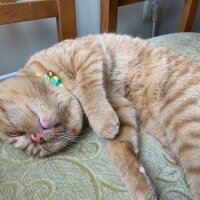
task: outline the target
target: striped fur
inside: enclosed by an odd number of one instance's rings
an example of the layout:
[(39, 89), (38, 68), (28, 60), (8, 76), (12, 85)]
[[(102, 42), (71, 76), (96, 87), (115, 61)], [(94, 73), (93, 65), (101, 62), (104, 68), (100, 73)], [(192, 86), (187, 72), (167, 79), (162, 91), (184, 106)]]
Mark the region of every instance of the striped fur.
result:
[[(83, 117), (82, 110), (87, 117), (91, 126), (99, 136), (107, 138), (107, 143), (112, 159), (125, 181), (134, 199), (143, 200), (151, 200), (156, 199), (155, 191), (153, 186), (138, 158), (139, 150), (138, 146), (139, 128), (145, 129), (154, 135), (178, 162), (186, 174), (187, 180), (196, 199), (200, 199), (200, 78), (200, 64), (178, 54), (171, 50), (150, 43), (142, 39), (110, 34), (93, 35), (73, 40), (67, 40), (55, 45), (32, 56), (24, 68), (18, 72), (17, 77), (4, 81), (0, 84), (0, 108), (1, 112), (0, 119), (1, 138), (33, 155), (42, 152), (41, 156), (55, 152), (59, 150), (56, 140), (61, 136), (66, 139), (68, 135), (75, 137), (81, 133)], [(44, 145), (32, 143), (29, 134), (40, 131), (37, 126), (41, 128), (36, 119), (40, 111), (46, 120), (52, 123), (51, 131), (47, 132)], [(36, 73), (45, 73), (52, 70), (62, 81), (67, 90), (61, 89), (36, 77)], [(16, 129), (23, 130), (23, 134), (11, 138), (7, 133), (14, 131)], [(67, 131), (56, 131), (55, 118), (61, 129), (68, 126)], [(61, 147), (68, 145), (68, 140), (62, 141)], [(61, 117), (59, 113), (67, 113)]]

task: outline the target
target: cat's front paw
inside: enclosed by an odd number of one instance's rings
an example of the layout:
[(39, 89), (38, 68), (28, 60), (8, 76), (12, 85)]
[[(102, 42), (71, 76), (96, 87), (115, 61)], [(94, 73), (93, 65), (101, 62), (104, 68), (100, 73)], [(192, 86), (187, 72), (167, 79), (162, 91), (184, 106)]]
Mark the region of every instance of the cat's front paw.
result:
[(101, 115), (95, 117), (95, 120), (93, 119), (91, 124), (94, 130), (97, 134), (99, 136), (108, 139), (113, 139), (118, 133), (119, 129), (119, 125), (120, 125), (118, 117), (114, 110), (109, 109), (111, 110), (107, 111), (109, 110), (103, 112)]

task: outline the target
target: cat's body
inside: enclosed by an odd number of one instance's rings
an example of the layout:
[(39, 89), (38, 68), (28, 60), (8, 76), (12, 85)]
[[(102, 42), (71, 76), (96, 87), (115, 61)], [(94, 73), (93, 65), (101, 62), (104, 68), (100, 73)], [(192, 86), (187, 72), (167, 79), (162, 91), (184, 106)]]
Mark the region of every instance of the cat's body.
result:
[[(55, 148), (52, 140), (48, 141), (48, 129), (54, 140), (58, 137), (66, 139), (65, 133), (74, 138), (81, 133), (84, 112), (96, 133), (103, 137), (108, 138), (107, 142), (113, 161), (118, 168), (122, 176), (125, 180), (133, 196), (137, 199), (156, 199), (153, 186), (137, 158), (138, 154), (138, 135), (140, 126), (152, 133), (180, 164), (187, 175), (187, 180), (196, 199), (200, 199), (200, 106), (199, 102), (200, 92), (200, 64), (175, 53), (175, 52), (140, 39), (110, 34), (106, 34), (86, 37), (74, 40), (67, 40), (32, 56), (25, 68), (18, 72), (18, 77), (0, 83), (0, 109), (6, 113), (0, 115), (1, 131), (2, 138), (15, 146), (23, 149), (30, 154), (38, 154), (42, 156), (55, 152), (69, 143), (61, 141), (61, 146)], [(13, 103), (12, 94), (20, 98), (18, 105), (24, 99), (28, 98), (27, 102), (23, 103), (34, 113), (30, 118), (33, 124), (32, 116), (39, 118), (40, 130), (36, 121), (32, 132), (28, 131), (31, 127), (24, 128), (29, 141), (26, 147), (21, 147), (23, 142), (14, 141), (4, 134), (12, 130), (6, 130), (6, 126), (14, 126), (22, 121), (16, 121), (9, 123), (5, 120), (11, 121), (13, 112), (6, 101)], [(37, 74), (45, 74), (49, 71), (54, 72), (62, 81), (65, 88), (57, 87), (37, 76)], [(55, 136), (53, 134), (61, 126), (67, 131), (61, 135)], [(30, 143), (37, 146), (41, 150), (34, 150), (36, 147), (29, 148)], [(64, 107), (68, 107), (66, 117), (63, 113)], [(41, 142), (36, 132), (43, 136)], [(32, 99), (31, 95), (40, 96)], [(24, 117), (31, 113), (26, 111)], [(48, 109), (43, 108), (46, 102)], [(56, 107), (59, 114), (55, 115)], [(41, 149), (40, 142), (45, 149)], [(15, 86), (19, 89), (14, 91)], [(24, 137), (22, 133), (19, 137)]]

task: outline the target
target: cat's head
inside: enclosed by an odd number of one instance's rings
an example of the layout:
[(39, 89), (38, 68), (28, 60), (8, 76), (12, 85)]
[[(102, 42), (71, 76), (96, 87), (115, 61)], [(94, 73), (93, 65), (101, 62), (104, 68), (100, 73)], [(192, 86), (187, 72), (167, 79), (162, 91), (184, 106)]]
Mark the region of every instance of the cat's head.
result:
[(83, 124), (83, 111), (78, 101), (71, 93), (44, 80), (38, 77), (18, 76), (7, 79), (0, 83), (0, 138), (16, 147), (31, 155), (37, 155), (41, 157), (54, 153), (64, 148), (74, 141), (75, 139), (81, 132)]

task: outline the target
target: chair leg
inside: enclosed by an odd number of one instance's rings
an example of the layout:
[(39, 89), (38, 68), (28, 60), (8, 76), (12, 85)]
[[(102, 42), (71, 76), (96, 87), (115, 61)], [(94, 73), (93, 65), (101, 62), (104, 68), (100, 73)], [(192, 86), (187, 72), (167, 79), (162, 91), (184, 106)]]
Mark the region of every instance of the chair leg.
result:
[(57, 26), (59, 41), (69, 38), (74, 38), (77, 36), (76, 23), (76, 17), (75, 4), (75, 0), (57, 0), (58, 8)]
[(117, 27), (117, 23), (118, 5), (118, 0), (101, 0), (101, 33), (106, 32), (116, 32)]
[(184, 6), (181, 18), (178, 29), (179, 32), (186, 32), (186, 31), (190, 32), (192, 29), (192, 27), (196, 14), (198, 8), (199, 0), (185, 0), (184, 5)]

